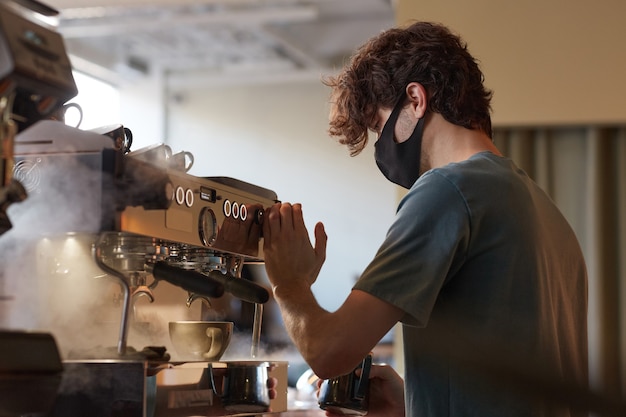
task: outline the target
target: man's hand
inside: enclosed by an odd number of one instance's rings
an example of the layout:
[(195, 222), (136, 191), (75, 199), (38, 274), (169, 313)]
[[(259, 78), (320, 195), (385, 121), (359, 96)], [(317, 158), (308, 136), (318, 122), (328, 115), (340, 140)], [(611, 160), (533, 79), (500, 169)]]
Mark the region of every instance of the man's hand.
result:
[[(396, 371), (391, 367), (387, 365), (372, 365), (370, 370), (369, 379), (369, 410), (366, 417), (405, 417), (404, 391), (404, 381)], [(326, 412), (326, 416), (331, 417), (339, 417), (339, 415), (330, 412)], [(318, 381), (318, 389), (322, 382)], [(360, 369), (355, 372), (360, 372)]]
[(265, 267), (271, 283), (274, 288), (282, 286), (286, 287), (304, 285), (310, 286), (314, 283), (325, 260), (327, 237), (322, 223), (318, 223), (314, 228), (315, 240), (315, 247), (311, 244), (308, 232), (303, 219), (302, 208), (300, 204), (280, 203), (266, 209), (263, 225)]

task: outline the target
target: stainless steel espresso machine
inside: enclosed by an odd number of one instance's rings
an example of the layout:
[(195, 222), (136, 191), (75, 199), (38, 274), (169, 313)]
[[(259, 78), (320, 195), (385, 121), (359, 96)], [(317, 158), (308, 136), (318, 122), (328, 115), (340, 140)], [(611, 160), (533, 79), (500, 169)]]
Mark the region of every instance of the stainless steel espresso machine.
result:
[[(118, 407), (129, 415), (146, 416), (248, 414), (249, 408), (224, 410), (214, 386), (212, 372), (232, 364), (177, 359), (175, 353), (162, 348), (167, 335), (150, 346), (130, 346), (127, 342), (133, 331), (144, 319), (137, 319), (137, 304), (145, 298), (158, 305), (157, 291), (165, 285), (168, 292), (178, 290), (178, 304), (191, 307), (200, 303), (204, 311), (225, 295), (254, 306), (254, 323), (251, 338), (236, 341), (247, 345), (248, 356), (236, 358), (236, 364), (268, 368), (269, 374), (284, 382), (283, 396), (265, 409), (254, 409), (253, 413), (286, 410), (286, 361), (265, 361), (259, 354), (260, 329), (264, 304), (270, 297), (267, 289), (240, 276), (245, 264), (263, 262), (261, 232), (263, 209), (277, 202), (275, 192), (233, 179), (220, 177), (200, 178), (166, 166), (170, 159), (168, 147), (160, 145), (135, 152), (116, 149), (109, 136), (76, 130), (59, 122), (44, 120), (15, 136), (15, 176), (24, 184), (30, 197), (13, 211), (16, 225), (35, 224), (39, 235), (33, 244), (38, 274), (42, 277), (40, 315), (44, 316), (77, 298), (68, 295), (79, 286), (87, 287), (80, 292), (81, 302), (100, 302), (104, 305), (69, 310), (88, 315), (87, 322), (97, 323), (99, 332), (105, 333), (103, 316), (109, 314), (109, 322), (115, 322), (115, 307), (105, 305), (104, 285), (114, 280), (122, 290), (118, 297), (119, 325), (116, 338), (94, 344), (88, 341), (75, 344), (64, 360), (64, 377), (52, 416), (65, 415), (83, 402), (81, 412), (90, 415), (116, 415)], [(85, 322), (79, 320), (73, 329), (85, 333)], [(62, 276), (72, 283), (56, 284)], [(178, 319), (175, 314), (162, 313), (171, 320)], [(63, 321), (76, 319), (71, 312)], [(58, 335), (55, 322), (48, 325)], [(90, 384), (78, 383), (86, 377)], [(57, 335), (61, 346), (66, 341)]]
[[(0, 91), (2, 95), (2, 189), (3, 240), (27, 253), (25, 266), (2, 269), (3, 281), (32, 279), (36, 288), (29, 288), (29, 313), (35, 326), (47, 332), (6, 330), (0, 333), (19, 350), (23, 339), (33, 338), (32, 351), (46, 345), (50, 358), (38, 371), (54, 378), (46, 393), (57, 392), (48, 410), (0, 410), (0, 415), (91, 416), (174, 416), (253, 415), (287, 411), (287, 362), (264, 359), (259, 349), (263, 305), (270, 299), (267, 289), (241, 276), (244, 265), (263, 263), (262, 226), (264, 209), (279, 200), (273, 191), (228, 177), (198, 177), (187, 174), (184, 160), (190, 153), (173, 153), (165, 143), (131, 151), (131, 130), (122, 126), (109, 126), (85, 132), (55, 119), (63, 104), (77, 93), (61, 37), (52, 29), (30, 18), (32, 11), (41, 12), (43, 6), (33, 2), (37, 7), (24, 14), (15, 7), (0, 7), (2, 26), (0, 45)], [(226, 361), (184, 360), (168, 349), (168, 333), (153, 329), (155, 320), (138, 312), (146, 299), (163, 320), (199, 320), (218, 301), (225, 297), (254, 305), (252, 336), (230, 342), (246, 348), (247, 354)], [(276, 377), (278, 396), (267, 403), (245, 393), (235, 405), (217, 382), (236, 377), (250, 381), (250, 372), (262, 378)], [(0, 382), (27, 369), (11, 369), (0, 362)], [(147, 337), (148, 345), (131, 346), (128, 341), (141, 332)], [(162, 295), (176, 299), (174, 303), (158, 305)], [(0, 385), (0, 397), (7, 399), (10, 394)], [(18, 305), (9, 312), (17, 316), (22, 312)], [(244, 385), (234, 385), (234, 390), (245, 391)], [(261, 391), (267, 381), (257, 381)]]

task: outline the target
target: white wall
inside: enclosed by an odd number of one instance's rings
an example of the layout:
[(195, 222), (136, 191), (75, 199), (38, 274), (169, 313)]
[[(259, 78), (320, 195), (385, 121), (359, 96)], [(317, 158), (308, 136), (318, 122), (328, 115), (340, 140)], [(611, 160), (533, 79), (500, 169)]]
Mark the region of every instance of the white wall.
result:
[(126, 127), (130, 128), (133, 134), (133, 143), (131, 149), (135, 150), (156, 143), (163, 142), (165, 136), (164, 132), (166, 124), (166, 119), (164, 103), (164, 89), (162, 85), (162, 75), (156, 71), (146, 77), (138, 77), (133, 80), (127, 80), (117, 86), (120, 92), (120, 105), (121, 123)]
[(175, 92), (165, 111), (155, 109), (154, 116), (140, 116), (127, 105), (140, 100), (125, 96), (136, 91), (136, 86), (123, 91), (122, 100), (124, 124), (132, 129), (135, 135), (133, 150), (156, 141), (145, 141), (140, 132), (150, 131), (145, 123), (162, 123), (157, 113), (166, 114), (165, 133), (160, 140), (169, 144), (175, 152), (185, 150), (193, 153), (196, 161), (190, 173), (199, 176), (228, 176), (274, 190), (281, 201), (302, 202), (306, 222), (311, 232), (316, 221), (323, 221), (329, 238), (326, 263), (314, 288), (322, 306), (331, 310), (336, 309), (346, 297), (353, 283), (374, 255), (386, 232), (396, 209), (396, 187), (384, 179), (375, 165), (372, 145), (358, 157), (350, 157), (348, 151), (327, 135), (328, 89), (316, 80), (272, 85), (248, 85), (198, 88)]

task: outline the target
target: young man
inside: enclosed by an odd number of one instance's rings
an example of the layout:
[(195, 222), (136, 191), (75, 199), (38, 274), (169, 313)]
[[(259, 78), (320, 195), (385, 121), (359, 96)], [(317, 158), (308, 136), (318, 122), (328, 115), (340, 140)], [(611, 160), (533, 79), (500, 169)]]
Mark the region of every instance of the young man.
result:
[[(399, 320), (403, 325), (406, 416), (578, 416), (566, 401), (550, 401), (561, 382), (587, 384), (587, 281), (585, 264), (575, 234), (554, 204), (531, 179), (498, 151), (491, 140), (490, 93), (483, 85), (483, 74), (462, 40), (442, 25), (418, 22), (406, 28), (388, 30), (363, 45), (339, 75), (326, 81), (333, 91), (330, 132), (356, 156), (367, 144), (368, 130), (376, 132), (375, 157), (380, 170), (391, 181), (410, 190), (398, 208), (385, 240), (341, 307), (332, 313), (321, 308), (310, 290), (324, 262), (327, 237), (321, 222), (314, 227), (315, 245), (310, 243), (300, 204), (279, 203), (267, 210), (263, 227), (265, 266), (287, 329), (300, 352), (319, 377), (329, 378), (350, 372)], [(383, 379), (371, 381), (376, 389), (375, 401), (385, 398)], [(387, 407), (402, 398), (388, 390)], [(402, 415), (403, 410), (390, 411), (384, 415)]]

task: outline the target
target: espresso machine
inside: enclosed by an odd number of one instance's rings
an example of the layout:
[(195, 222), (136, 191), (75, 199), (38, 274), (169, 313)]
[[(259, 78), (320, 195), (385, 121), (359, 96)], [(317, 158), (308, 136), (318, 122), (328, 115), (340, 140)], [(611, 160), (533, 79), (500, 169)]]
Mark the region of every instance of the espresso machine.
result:
[[(30, 197), (13, 210), (16, 227), (35, 224), (38, 237), (33, 240), (37, 275), (43, 277), (39, 290), (42, 297), (39, 307), (42, 317), (73, 300), (91, 305), (74, 309), (62, 321), (75, 320), (74, 330), (81, 334), (94, 321), (100, 337), (107, 333), (105, 315), (109, 324), (118, 321), (117, 334), (108, 333), (109, 342), (75, 342), (63, 360), (64, 373), (56, 403), (50, 416), (65, 416), (77, 407), (87, 415), (185, 416), (200, 415), (256, 415), (260, 413), (287, 411), (287, 362), (264, 359), (259, 351), (263, 306), (270, 297), (266, 288), (241, 276), (243, 265), (263, 263), (261, 234), (264, 209), (279, 200), (273, 191), (231, 178), (221, 177), (195, 177), (171, 165), (175, 155), (163, 144), (135, 151), (117, 148), (110, 136), (78, 130), (56, 121), (43, 120), (16, 136), (14, 178), (20, 178)], [(136, 312), (139, 302), (158, 305), (162, 288), (184, 308), (201, 307), (195, 321), (226, 296), (254, 306), (252, 333), (247, 340), (240, 338), (228, 348), (246, 347), (247, 354), (225, 361), (188, 360), (163, 347), (167, 334), (152, 338), (149, 346), (131, 346), (128, 342), (134, 330), (141, 331), (141, 325), (152, 326)], [(224, 408), (221, 395), (213, 382), (213, 373), (235, 367), (266, 368), (267, 376), (278, 379), (280, 396), (267, 405)], [(113, 282), (121, 289), (116, 297), (107, 296), (106, 286)], [(178, 314), (168, 315), (163, 305), (162, 316), (178, 321)], [(84, 321), (76, 320), (75, 311), (82, 313)], [(48, 326), (57, 336), (56, 322)], [(57, 337), (62, 347), (69, 339)]]
[[(160, 143), (139, 150), (131, 149), (132, 134), (128, 128), (117, 124), (87, 131), (65, 125), (59, 115), (65, 103), (77, 93), (62, 39), (54, 29), (32, 18), (34, 14), (55, 12), (36, 1), (21, 0), (14, 6), (1, 5), (0, 80), (2, 119), (2, 185), (0, 199), (2, 234), (0, 243), (19, 248), (27, 260), (19, 268), (4, 264), (3, 281), (32, 281), (28, 289), (28, 303), (9, 308), (9, 316), (32, 317), (31, 324), (37, 331), (11, 329), (0, 333), (17, 352), (36, 351), (48, 361), (21, 359), (18, 363), (40, 363), (36, 370), (30, 364), (18, 369), (0, 365), (0, 400), (14, 395), (16, 384), (6, 383), (5, 377), (28, 372), (47, 376), (38, 393), (23, 392), (23, 398), (48, 398), (45, 409), (15, 408), (6, 412), (0, 405), (0, 415), (89, 416), (138, 416), (252, 415), (287, 411), (287, 361), (263, 358), (259, 348), (263, 307), (270, 297), (267, 288), (241, 276), (245, 265), (263, 264), (262, 231), (264, 209), (279, 201), (274, 191), (228, 177), (199, 177), (188, 174), (189, 152), (174, 153), (168, 145)], [(168, 347), (167, 333), (154, 330), (154, 320), (139, 311), (149, 304), (165, 320), (200, 320), (225, 298), (254, 306), (250, 339), (233, 340), (230, 347), (245, 347), (246, 353), (223, 361), (191, 360), (180, 357)], [(255, 400), (256, 392), (241, 394), (242, 404), (231, 404), (229, 395), (217, 388), (217, 378), (234, 379), (238, 371), (247, 382), (252, 374), (259, 378), (257, 391), (266, 390), (264, 378), (275, 378), (277, 398)], [(136, 343), (149, 342), (144, 346), (128, 342), (140, 333), (148, 338), (135, 337)], [(160, 305), (165, 297), (176, 301)], [(16, 354), (2, 350), (3, 358)], [(232, 389), (246, 391), (242, 384)]]

